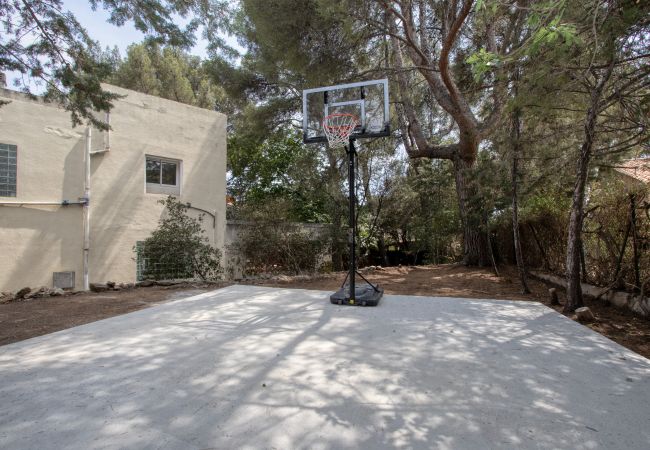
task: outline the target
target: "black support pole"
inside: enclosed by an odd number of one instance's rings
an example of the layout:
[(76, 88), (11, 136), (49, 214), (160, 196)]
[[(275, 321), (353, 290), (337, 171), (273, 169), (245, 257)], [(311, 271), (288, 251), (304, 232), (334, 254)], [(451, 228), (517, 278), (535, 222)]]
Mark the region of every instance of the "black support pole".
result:
[(352, 305), (355, 300), (356, 251), (355, 247), (356, 239), (356, 218), (355, 209), (356, 203), (355, 180), (355, 159), (356, 151), (354, 138), (350, 137), (348, 149), (349, 187), (349, 226), (348, 233), (349, 255), (349, 293), (348, 300)]
[[(340, 289), (330, 296), (330, 302), (334, 304), (343, 305), (341, 304), (360, 306), (377, 306), (384, 292), (378, 285), (374, 285), (361, 274), (357, 272), (356, 243), (356, 191), (355, 186), (356, 182), (355, 161), (357, 154), (355, 143), (355, 139), (351, 137), (347, 146), (346, 151), (348, 158), (349, 208), (348, 243), (349, 249), (349, 271)], [(356, 286), (356, 278), (357, 274), (363, 281), (359, 287)]]

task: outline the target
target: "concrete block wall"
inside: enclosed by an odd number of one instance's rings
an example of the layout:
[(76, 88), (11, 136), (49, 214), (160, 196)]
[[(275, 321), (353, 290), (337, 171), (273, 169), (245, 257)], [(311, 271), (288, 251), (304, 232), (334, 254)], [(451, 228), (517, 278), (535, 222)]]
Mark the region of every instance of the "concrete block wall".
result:
[[(237, 247), (243, 233), (249, 228), (254, 225), (254, 222), (242, 220), (227, 220), (226, 224), (225, 239), (225, 252), (224, 256), (225, 264), (225, 274), (228, 279), (239, 279), (243, 277), (245, 264), (245, 256), (240, 253)], [(292, 223), (299, 231), (314, 236), (323, 237), (327, 237), (330, 225), (324, 224), (300, 223)], [(321, 259), (321, 264), (331, 259), (331, 254), (326, 254), (320, 255)]]

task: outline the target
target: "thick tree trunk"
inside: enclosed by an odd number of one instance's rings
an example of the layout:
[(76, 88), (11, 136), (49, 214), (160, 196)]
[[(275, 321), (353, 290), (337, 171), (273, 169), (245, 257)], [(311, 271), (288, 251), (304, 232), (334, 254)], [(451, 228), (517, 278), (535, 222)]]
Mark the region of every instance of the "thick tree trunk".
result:
[(581, 283), (582, 264), (581, 260), (582, 240), (582, 231), (584, 219), (584, 200), (590, 160), (592, 151), (597, 115), (597, 109), (600, 95), (592, 95), (592, 104), (588, 112), (585, 127), (585, 139), (581, 148), (573, 195), (568, 228), (568, 234), (566, 268), (567, 290), (567, 300), (564, 307), (564, 313), (574, 312), (576, 308), (583, 306)]
[(581, 283), (581, 239), (584, 217), (584, 200), (589, 167), (595, 136), (598, 114), (602, 92), (612, 73), (614, 65), (613, 57), (606, 72), (594, 87), (591, 92), (590, 106), (587, 112), (584, 128), (585, 137), (581, 147), (572, 199), (572, 205), (569, 219), (566, 264), (567, 300), (562, 310), (566, 313), (571, 313), (577, 308), (583, 306)]
[(580, 253), (581, 275), (581, 282), (583, 283), (587, 283), (588, 281), (587, 274), (586, 261), (584, 247), (584, 241), (582, 238), (582, 234), (580, 237), (579, 246)]
[(470, 172), (472, 168), (472, 163), (469, 163), (458, 155), (454, 159), (454, 168), (457, 196), (459, 207), (459, 212), (463, 229), (463, 258), (462, 263), (466, 265), (485, 267), (491, 265), (490, 251), (486, 231), (482, 227), (481, 219), (482, 215), (481, 211), (475, 211), (476, 207), (472, 201), (472, 197), (476, 194), (476, 189), (471, 182), (472, 178)]
[[(401, 44), (397, 36), (397, 28), (395, 22), (386, 16), (387, 28), (390, 32), (395, 67), (399, 70), (396, 75), (404, 117), (401, 122), (402, 140), (409, 156), (415, 158), (447, 159), (453, 161), (458, 201), (458, 207), (463, 227), (463, 264), (474, 266), (490, 266), (490, 253), (488, 247), (487, 235), (481, 228), (481, 211), (474, 211), (470, 201), (477, 188), (470, 183), (473, 179), (471, 172), (481, 140), (479, 123), (449, 74), (449, 53), (461, 26), (471, 9), (471, 2), (464, 2), (461, 14), (450, 25), (439, 63), (434, 64), (414, 49), (414, 40), (404, 47), (410, 58), (420, 66), (433, 68), (437, 65), (439, 70), (420, 70), (427, 81), (436, 100), (440, 105), (454, 120), (458, 126), (460, 136), (457, 144), (443, 145), (430, 145), (426, 138), (411, 99), (411, 91), (405, 72), (400, 70), (404, 67)], [(404, 33), (410, 37), (413, 33), (410, 22), (400, 19)], [(392, 13), (390, 7), (385, 5), (387, 12)]]
[(513, 112), (512, 135), (512, 140), (513, 146), (511, 179), (512, 187), (512, 216), (513, 238), (517, 268), (521, 286), (521, 290), (524, 295), (530, 293), (527, 281), (527, 275), (522, 253), (521, 246), (518, 216), (518, 183), (519, 171), (518, 167), (520, 146), (520, 130), (521, 126), (520, 111), (517, 107)]
[[(442, 23), (444, 36), (438, 59), (431, 59), (425, 33), (420, 34), (420, 39), (415, 39), (416, 31), (412, 17), (412, 5), (402, 4), (400, 9), (405, 15), (399, 14), (388, 1), (382, 4), (387, 14), (384, 19), (390, 37), (399, 91), (400, 105), (406, 120), (401, 121), (404, 145), (410, 157), (417, 158), (447, 159), (453, 161), (460, 216), (463, 228), (463, 263), (469, 265), (490, 266), (490, 253), (487, 235), (481, 224), (482, 214), (471, 200), (477, 190), (471, 183), (473, 177), (471, 171), (478, 153), (479, 145), (486, 135), (486, 123), (481, 124), (476, 118), (472, 109), (456, 84), (451, 73), (450, 58), (451, 51), (460, 35), (460, 31), (473, 6), (473, 1), (465, 0), (459, 5), (455, 3), (446, 5), (445, 18)], [(410, 95), (411, 91), (407, 77), (401, 69), (405, 67), (402, 54), (402, 46), (411, 60), (419, 69), (437, 102), (453, 119), (458, 128), (458, 143), (442, 145), (432, 144), (428, 141)], [(503, 102), (496, 101), (494, 111), (498, 113)], [(405, 39), (397, 39), (400, 31)], [(424, 50), (417, 46), (425, 44)]]
[(572, 203), (568, 228), (568, 233), (566, 267), (567, 291), (567, 300), (564, 306), (564, 313), (574, 312), (576, 308), (583, 306), (581, 282), (580, 239), (583, 225), (584, 215), (584, 200), (586, 183), (591, 152), (593, 133), (589, 133), (585, 141), (582, 146), (580, 159), (576, 176), (576, 181), (572, 198)]

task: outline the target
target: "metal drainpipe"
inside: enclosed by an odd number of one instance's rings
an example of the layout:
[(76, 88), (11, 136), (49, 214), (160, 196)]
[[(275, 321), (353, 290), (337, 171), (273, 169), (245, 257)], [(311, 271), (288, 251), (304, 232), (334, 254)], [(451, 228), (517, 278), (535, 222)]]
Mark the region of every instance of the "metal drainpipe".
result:
[(83, 289), (87, 291), (89, 288), (89, 261), (90, 239), (89, 206), (90, 198), (91, 146), (91, 128), (87, 127), (86, 144), (84, 159), (85, 167), (84, 172), (85, 178), (84, 185), (83, 210), (83, 222), (84, 232), (83, 243)]
[(54, 202), (52, 201), (18, 201), (0, 202), (0, 206), (22, 207), (23, 206), (62, 206), (79, 205), (83, 205), (86, 203), (83, 201), (79, 201), (75, 202), (73, 201), (63, 200)]

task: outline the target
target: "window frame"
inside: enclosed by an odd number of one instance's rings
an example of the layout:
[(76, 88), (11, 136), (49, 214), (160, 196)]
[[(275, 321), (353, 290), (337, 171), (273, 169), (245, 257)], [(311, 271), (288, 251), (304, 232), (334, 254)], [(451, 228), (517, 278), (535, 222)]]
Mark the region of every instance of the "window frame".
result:
[[(18, 144), (12, 144), (8, 143), (0, 142), (0, 146), (1, 145), (8, 147), (7, 151), (8, 150), (15, 150), (15, 158), (16, 160), (14, 168), (14, 184), (13, 195), (1, 195), (0, 193), (0, 198), (16, 198), (18, 193)], [(9, 168), (9, 165), (6, 166)]]
[[(145, 157), (144, 171), (145, 193), (152, 194), (177, 195), (177, 196), (181, 194), (182, 177), (182, 160), (157, 156), (155, 155), (146, 154)], [(175, 164), (176, 168), (176, 184), (172, 185), (162, 183), (162, 173), (163, 163)], [(156, 161), (160, 164), (159, 183), (152, 183), (147, 181), (147, 164), (150, 159)]]

